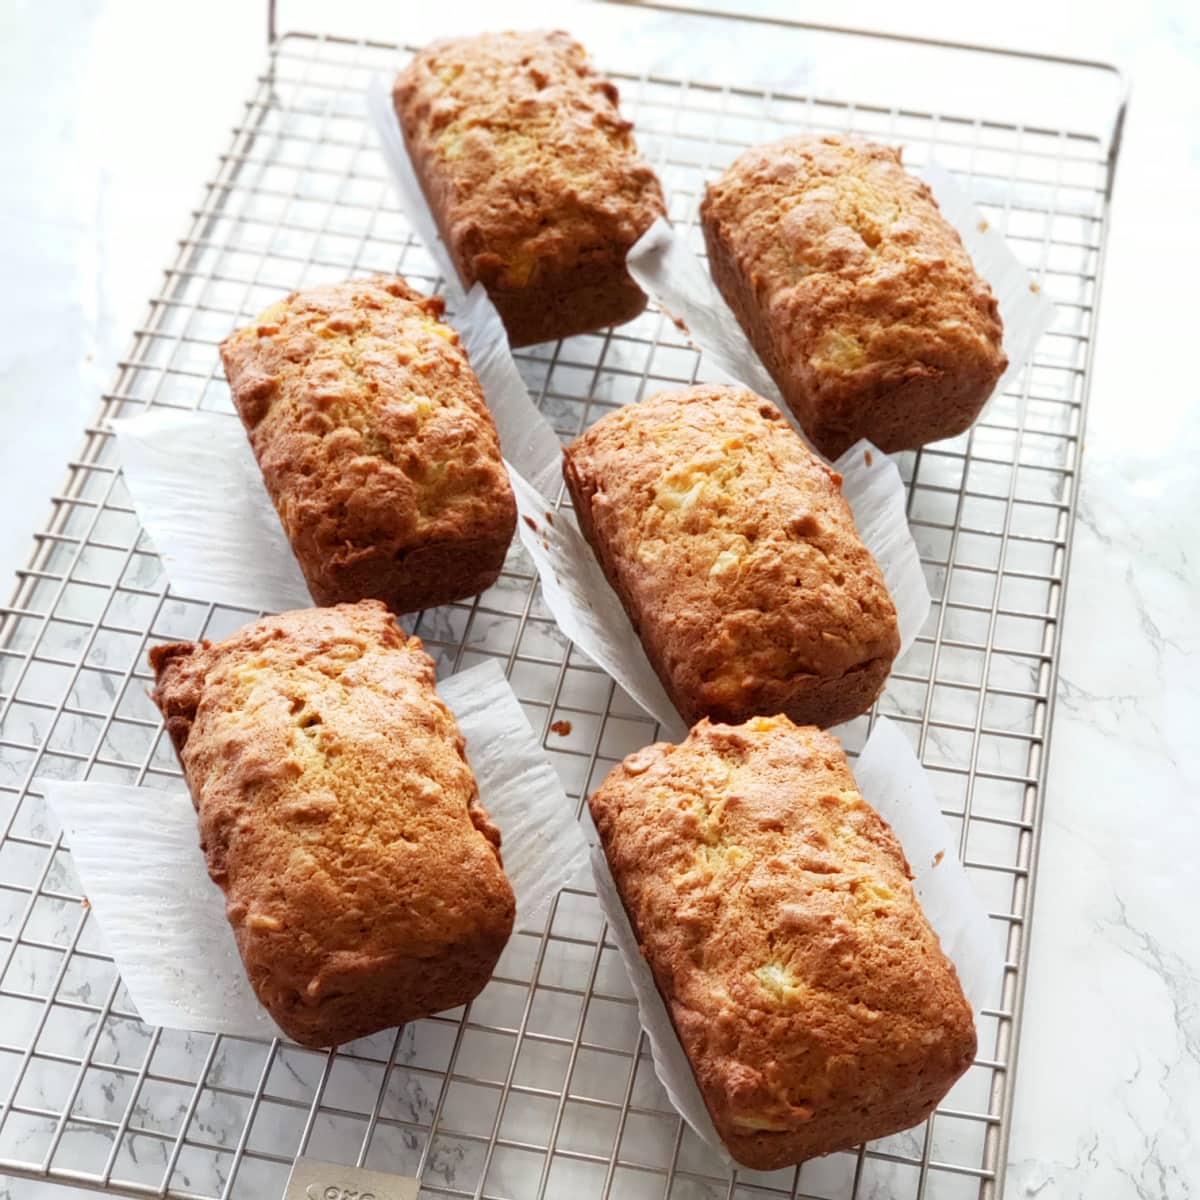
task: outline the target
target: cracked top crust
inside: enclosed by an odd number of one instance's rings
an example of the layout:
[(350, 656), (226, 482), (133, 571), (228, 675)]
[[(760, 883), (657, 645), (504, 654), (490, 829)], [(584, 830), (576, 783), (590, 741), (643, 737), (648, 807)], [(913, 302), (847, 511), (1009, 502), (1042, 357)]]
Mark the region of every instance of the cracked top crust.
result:
[[(434, 665), (417, 638), (406, 638), (381, 602), (288, 612), (256, 621), (220, 642), (178, 643), (153, 648), (154, 694), (180, 759), (199, 815), (200, 838), (210, 875), (225, 893), (229, 918), (255, 993), (285, 1030), (310, 1045), (345, 1039), (322, 1036), (322, 1007), (339, 1012), (362, 982), (409, 961), (432, 963), (460, 951), (468, 962), (483, 944), (498, 954), (511, 928), (515, 903), (499, 855), (499, 834), (483, 809), (456, 720), (434, 690)], [(379, 1029), (406, 1018), (401, 994), (365, 1023)]]
[[(390, 600), (398, 612), (458, 597), (437, 597), (437, 580), (399, 580), (399, 596), (368, 591), (373, 570), (386, 591), (406, 557), (434, 548), (465, 544), (498, 573), (515, 526), (515, 502), (501, 456), (496, 428), (458, 334), (441, 320), (443, 301), (417, 292), (401, 278), (380, 276), (324, 285), (290, 294), (227, 339), (220, 348), (232, 394), (276, 509), (315, 598), (321, 604), (371, 597)], [(403, 604), (405, 588), (412, 589), (420, 604)]]
[[(660, 393), (607, 414), (567, 448), (565, 471), (580, 520), (668, 690), (687, 721), (702, 715), (738, 720), (749, 714), (782, 712), (813, 681), (836, 680), (883, 664), (879, 684), (900, 646), (895, 609), (877, 564), (859, 537), (837, 474), (808, 449), (772, 403), (744, 388), (700, 384), (684, 390)], [(855, 712), (870, 705), (873, 690)]]
[(435, 42), (419, 52), (397, 77), (392, 98), (413, 164), (465, 286), (481, 281), (522, 342), (533, 335), (537, 322), (509, 307), (508, 298), (540, 291), (567, 302), (573, 289), (577, 299), (554, 318), (566, 327), (630, 319), (646, 302), (623, 268), (627, 250), (665, 209), (661, 186), (651, 167), (638, 154), (630, 122), (619, 113), (617, 88), (593, 69), (582, 46), (565, 31), (492, 33)]
[(987, 282), (978, 275), (956, 229), (943, 217), (928, 185), (902, 168), (899, 149), (853, 137), (798, 135), (745, 151), (706, 191), (700, 211), (714, 276), (806, 430), (822, 452), (834, 458), (861, 436), (889, 451), (960, 432), (974, 419), (1006, 366), (998, 304)]
[(972, 1014), (956, 975), (915, 897), (905, 856), (889, 826), (860, 795), (840, 743), (830, 734), (778, 718), (755, 718), (739, 727), (699, 722), (680, 745), (658, 743), (625, 758), (590, 799), (590, 808), (622, 900), (718, 1130), (739, 1162), (770, 1170), (904, 1128), (924, 1118), (971, 1062), (976, 1048)]

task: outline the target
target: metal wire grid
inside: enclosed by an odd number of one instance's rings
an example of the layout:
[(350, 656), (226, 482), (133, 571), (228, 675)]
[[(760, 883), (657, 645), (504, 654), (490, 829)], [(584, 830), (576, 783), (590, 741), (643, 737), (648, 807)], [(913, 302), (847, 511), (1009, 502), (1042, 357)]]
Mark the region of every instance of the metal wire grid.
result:
[[(176, 764), (146, 693), (145, 649), (157, 639), (225, 635), (255, 614), (174, 595), (138, 525), (118, 471), (105, 420), (156, 406), (232, 412), (214, 348), (229, 329), (290, 288), (374, 270), (399, 271), (432, 291), (437, 269), (398, 212), (363, 112), (362, 92), (372, 72), (395, 70), (403, 52), (380, 44), (292, 34), (278, 43), (177, 255), (61, 491), (0, 627), (0, 1098), (0, 1169), (132, 1195), (225, 1198), (279, 1195), (296, 1153), (420, 1176), (423, 1196), (753, 1198), (986, 1197), (998, 1194), (1006, 1136), (1045, 745), (1106, 208), (1107, 149), (1094, 138), (936, 113), (886, 109), (654, 77), (623, 78), (624, 103), (669, 190), (673, 219), (700, 245), (692, 220), (700, 184), (743, 146), (797, 127), (867, 131), (905, 142), (910, 163), (931, 157), (956, 170), (1059, 308), (1035, 362), (968, 435), (902, 458), (912, 522), (936, 604), (922, 637), (901, 662), (879, 706), (909, 732), (931, 775), (971, 876), (1006, 941), (1009, 959), (1002, 1003), (984, 1014), (980, 1057), (933, 1118), (916, 1130), (785, 1172), (728, 1174), (675, 1115), (655, 1078), (626, 977), (585, 880), (562, 892), (544, 928), (514, 935), (491, 984), (471, 1006), (331, 1051), (150, 1028), (139, 1021), (105, 950), (41, 794), (41, 778), (94, 778), (181, 788)], [(425, 613), (415, 624), (444, 670), (498, 657), (577, 803), (620, 756), (652, 740), (655, 724), (564, 639), (544, 608), (529, 562), (517, 546), (499, 583), (475, 601)], [(519, 364), (541, 407), (564, 437), (578, 433), (604, 408), (703, 376), (703, 363), (670, 322), (654, 311), (617, 330), (521, 352)]]

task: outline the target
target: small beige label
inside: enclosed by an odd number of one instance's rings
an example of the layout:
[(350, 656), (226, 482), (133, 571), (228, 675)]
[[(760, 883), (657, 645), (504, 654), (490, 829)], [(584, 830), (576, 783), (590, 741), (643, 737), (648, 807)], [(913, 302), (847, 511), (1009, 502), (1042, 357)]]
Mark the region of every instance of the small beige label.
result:
[(419, 1181), (413, 1178), (324, 1162), (319, 1160), (301, 1157), (295, 1161), (283, 1200), (418, 1200)]

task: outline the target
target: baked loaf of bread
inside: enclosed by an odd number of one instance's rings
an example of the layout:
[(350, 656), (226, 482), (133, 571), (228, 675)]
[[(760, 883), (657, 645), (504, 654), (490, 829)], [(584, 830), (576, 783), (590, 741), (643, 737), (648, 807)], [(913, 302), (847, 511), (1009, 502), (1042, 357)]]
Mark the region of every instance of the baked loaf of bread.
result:
[(955, 972), (915, 898), (904, 853), (889, 826), (860, 795), (840, 744), (834, 736), (776, 717), (754, 719), (738, 727), (700, 722), (681, 745), (655, 744), (624, 759), (590, 799), (590, 808), (619, 893), (718, 1132), (736, 1160), (754, 1169), (771, 1170), (899, 1131), (924, 1119), (972, 1061), (977, 1047), (972, 1015)]
[(887, 451), (911, 448), (962, 433), (975, 420), (1006, 366), (997, 302), (925, 184), (902, 169), (899, 149), (843, 136), (797, 136), (746, 151), (705, 193), (700, 212), (712, 276), (804, 429), (818, 449), (833, 459), (862, 437)]
[(483, 989), (511, 932), (516, 906), (499, 854), (499, 835), (482, 807), (455, 719), (434, 691), (434, 667), (417, 638), (405, 638), (380, 602), (290, 612), (257, 621), (218, 643), (179, 643), (153, 648), (154, 695), (180, 759), (199, 815), (200, 839), (210, 875), (225, 893), (229, 919), (254, 992), (279, 1026), (304, 1046), (331, 1046), (465, 1003)]
[(638, 156), (629, 122), (619, 114), (617, 89), (593, 70), (582, 47), (561, 31), (488, 34), (437, 42), (422, 50), (400, 73), (394, 85), (394, 104), (415, 171), (465, 288), (481, 281), (498, 310), (513, 346), (571, 336), (632, 319), (645, 308), (646, 298), (624, 268), (627, 250), (665, 209), (661, 187), (651, 168)]
[(837, 474), (812, 453), (772, 403), (743, 388), (705, 385), (657, 395), (607, 414), (566, 449), (564, 471), (580, 525), (633, 623), (667, 692), (688, 725), (703, 716), (736, 723), (756, 714), (786, 713), (798, 722), (828, 726), (867, 710), (881, 689), (900, 646), (895, 609), (878, 566), (859, 538)]
[(516, 508), (492, 418), (457, 334), (441, 321), (442, 300), (417, 293), (400, 278), (378, 277), (321, 286), (289, 295), (222, 343), (221, 352), (232, 393), (272, 499), (315, 601), (320, 605), (379, 598), (400, 614), (478, 594), (498, 578), (515, 528)]

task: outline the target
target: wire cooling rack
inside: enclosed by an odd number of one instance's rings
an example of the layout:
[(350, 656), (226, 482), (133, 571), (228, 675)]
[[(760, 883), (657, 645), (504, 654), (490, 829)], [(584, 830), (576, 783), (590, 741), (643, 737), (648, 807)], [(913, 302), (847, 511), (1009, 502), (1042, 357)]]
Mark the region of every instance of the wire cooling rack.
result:
[[(677, 1117), (656, 1081), (629, 987), (586, 880), (561, 893), (544, 928), (515, 934), (490, 985), (471, 1006), (323, 1054), (282, 1043), (182, 1033), (143, 1025), (111, 963), (41, 794), (44, 778), (94, 778), (180, 789), (179, 771), (147, 694), (146, 648), (156, 640), (224, 635), (256, 614), (174, 595), (130, 507), (105, 421), (153, 406), (232, 412), (215, 347), (228, 331), (289, 289), (361, 273), (397, 270), (432, 291), (436, 268), (400, 214), (363, 110), (368, 77), (396, 69), (406, 52), (376, 43), (292, 34), (278, 41), (184, 241), (82, 446), (0, 626), (0, 1172), (59, 1180), (119, 1194), (215, 1198), (280, 1196), (296, 1154), (421, 1177), (423, 1196), (726, 1200), (998, 1197), (1003, 1170), (1049, 722), (1115, 139), (957, 115), (616, 73), (642, 146), (661, 170), (675, 220), (699, 249), (693, 217), (701, 184), (746, 145), (798, 128), (861, 131), (904, 142), (910, 163), (934, 158), (952, 169), (1058, 307), (1034, 362), (966, 436), (901, 457), (912, 521), (935, 602), (922, 636), (901, 662), (878, 706), (906, 730), (927, 766), (971, 877), (1008, 949), (1003, 1002), (983, 1016), (979, 1059), (932, 1118), (916, 1130), (786, 1171), (729, 1175)], [(655, 724), (562, 637), (543, 605), (530, 564), (516, 545), (500, 582), (477, 600), (426, 613), (414, 623), (445, 671), (490, 657), (500, 660), (577, 803), (618, 758), (654, 739)], [(618, 330), (522, 351), (519, 364), (542, 409), (565, 438), (579, 432), (606, 408), (703, 376), (704, 364), (671, 322), (653, 310)]]

